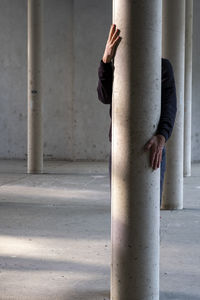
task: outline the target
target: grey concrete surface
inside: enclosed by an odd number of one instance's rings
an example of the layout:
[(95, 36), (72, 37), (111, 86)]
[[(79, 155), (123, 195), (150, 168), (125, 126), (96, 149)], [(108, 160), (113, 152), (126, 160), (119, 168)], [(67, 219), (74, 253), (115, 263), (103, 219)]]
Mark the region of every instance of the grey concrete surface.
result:
[(166, 170), (164, 186), (163, 187), (164, 191), (162, 207), (166, 209), (183, 209), (183, 163), (184, 159), (183, 155), (184, 151), (184, 92), (185, 56), (185, 0), (179, 0), (173, 1), (163, 0), (163, 7), (162, 30), (162, 53), (163, 57), (169, 59), (173, 67), (174, 78), (176, 90), (177, 108), (174, 126), (172, 133), (166, 145)]
[(113, 0), (113, 21), (120, 30), (120, 36), (123, 36), (116, 53), (115, 60), (115, 72), (113, 84), (113, 95), (112, 116), (114, 121), (112, 125), (112, 190), (113, 202), (111, 219), (112, 245), (113, 250), (112, 255), (111, 282), (111, 300), (159, 300), (159, 225), (160, 171), (154, 172), (148, 167), (149, 155), (142, 154), (141, 150), (150, 137), (155, 134), (155, 128), (160, 120), (161, 103), (160, 99), (161, 91), (161, 65), (162, 11), (162, 2), (158, 0), (147, 1)]
[(185, 80), (184, 87), (184, 176), (190, 176), (191, 174), (191, 145), (192, 141), (191, 136), (192, 112), (192, 49), (193, 43), (192, 45), (193, 35), (193, 0), (190, 0), (185, 2), (185, 54), (185, 77), (184, 82)]
[(194, 12), (193, 19), (193, 64), (192, 69), (193, 67), (192, 75), (193, 79), (192, 80), (192, 161), (199, 161), (200, 159), (200, 130), (199, 132), (200, 124), (200, 103), (199, 99), (200, 89), (199, 80), (197, 80), (198, 77), (200, 73), (200, 62), (199, 58), (200, 44), (200, 20), (199, 16), (200, 12), (200, 1), (198, 0), (194, 0), (193, 5), (193, 14)]
[[(109, 128), (109, 107), (102, 104), (98, 101), (96, 92), (98, 75), (97, 74), (99, 63), (102, 56), (112, 18), (112, 1), (102, 0), (87, 0), (83, 1), (69, 0), (43, 0), (44, 5), (43, 16), (43, 30), (42, 97), (44, 117), (43, 127), (44, 131), (44, 158), (69, 159), (90, 159), (99, 160), (107, 158), (109, 154), (108, 132)], [(27, 142), (27, 1), (0, 0), (0, 39), (2, 44), (0, 58), (1, 75), (0, 80), (0, 119), (1, 137), (0, 158), (26, 158), (27, 152), (26, 146)]]
[[(104, 0), (86, 0), (82, 1), (74, 0), (44, 0), (44, 8), (43, 89), (44, 129), (44, 150), (45, 158), (68, 159), (92, 159), (97, 160), (106, 159), (109, 154), (108, 132), (109, 128), (109, 107), (98, 102), (96, 93), (97, 77), (97, 68), (103, 52), (109, 28), (112, 21), (112, 1)], [(25, 158), (27, 153), (26, 147), (27, 143), (27, 21), (27, 0), (0, 0), (0, 39), (1, 43), (0, 66), (1, 71), (0, 84), (0, 119), (1, 137), (0, 158)], [(192, 127), (192, 160), (200, 160), (200, 140), (199, 136), (200, 120), (199, 82), (200, 66), (199, 53), (200, 45), (199, 24), (200, 4), (199, 0), (194, 0), (194, 24), (193, 73), (193, 104)]]
[[(110, 202), (108, 170), (106, 163), (86, 163), (82, 162), (70, 163), (62, 161), (55, 162), (45, 162), (45, 175), (34, 175), (26, 174), (26, 161), (0, 161), (0, 300), (100, 300), (109, 299), (110, 275), (110, 257), (111, 253), (110, 236)], [(160, 300), (200, 300), (200, 294), (200, 194), (200, 164), (194, 164), (192, 168), (192, 177), (184, 178), (184, 209), (177, 211), (161, 211), (161, 258), (160, 281)]]
[(28, 121), (27, 128), (28, 133), (27, 138), (27, 160), (28, 168), (27, 166), (28, 173), (43, 173), (43, 130), (42, 95), (41, 91), (42, 85), (41, 75), (42, 65), (42, 42), (43, 6), (43, 2), (40, 0), (28, 0), (27, 17), (27, 24), (28, 40), (27, 49), (28, 47), (27, 76), (28, 85), (27, 98)]

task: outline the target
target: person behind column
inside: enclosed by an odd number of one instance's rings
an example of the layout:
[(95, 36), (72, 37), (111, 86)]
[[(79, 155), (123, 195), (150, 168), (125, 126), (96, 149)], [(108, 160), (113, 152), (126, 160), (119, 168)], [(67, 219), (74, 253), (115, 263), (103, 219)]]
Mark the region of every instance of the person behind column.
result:
[[(166, 162), (166, 155), (165, 144), (169, 138), (171, 136), (175, 120), (177, 108), (176, 91), (173, 70), (171, 63), (166, 59), (162, 58), (161, 102), (161, 114), (158, 126), (154, 136), (151, 137), (144, 146), (144, 151), (150, 151), (150, 164), (153, 170), (161, 168), (160, 177), (160, 204), (162, 200), (162, 191), (163, 187), (164, 177)], [(97, 90), (98, 98), (102, 103), (110, 105), (110, 116), (112, 119), (112, 90), (113, 84), (114, 66), (113, 61), (118, 47), (121, 41), (120, 31), (114, 23), (111, 26), (103, 57), (100, 63), (98, 71), (98, 78), (99, 78)], [(111, 143), (112, 140), (112, 124), (111, 122), (109, 134), (109, 139)], [(110, 153), (109, 169), (110, 175), (111, 179), (111, 155)]]

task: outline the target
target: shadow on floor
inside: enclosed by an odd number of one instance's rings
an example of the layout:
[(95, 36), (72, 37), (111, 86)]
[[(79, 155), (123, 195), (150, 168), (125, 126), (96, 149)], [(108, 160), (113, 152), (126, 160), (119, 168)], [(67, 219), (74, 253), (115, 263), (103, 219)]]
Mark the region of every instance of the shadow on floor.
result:
[(87, 274), (88, 276), (93, 273), (94, 275), (95, 276), (100, 275), (108, 276), (109, 272), (109, 266), (105, 265), (99, 265), (95, 264), (91, 265), (92, 264), (83, 263), (72, 261), (66, 259), (62, 261), (53, 261), (50, 259), (44, 259), (46, 260), (40, 259), (15, 257), (3, 256), (4, 255), (0, 256), (1, 270), (4, 271), (16, 271), (20, 271), (21, 270), (30, 272), (47, 271), (55, 272), (59, 271), (60, 272), (65, 272), (67, 275), (67, 272), (79, 272), (82, 274)]
[[(76, 291), (76, 294), (71, 294), (67, 293), (67, 295), (63, 297), (63, 300), (110, 300), (110, 292), (108, 291), (83, 291), (79, 290), (81, 291)], [(160, 300), (198, 300), (200, 299), (199, 296), (184, 294), (185, 293), (166, 292), (162, 292), (161, 290), (160, 295)]]
[(174, 292), (166, 292), (160, 291), (160, 300), (199, 300), (200, 298), (199, 296), (195, 295), (189, 295), (184, 293)]
[(99, 290), (94, 291), (88, 290), (89, 291), (81, 290), (77, 290), (76, 292), (71, 294), (69, 293), (67, 293), (67, 295), (62, 297), (63, 300), (110, 300), (110, 291), (103, 291), (105, 290), (97, 291)]

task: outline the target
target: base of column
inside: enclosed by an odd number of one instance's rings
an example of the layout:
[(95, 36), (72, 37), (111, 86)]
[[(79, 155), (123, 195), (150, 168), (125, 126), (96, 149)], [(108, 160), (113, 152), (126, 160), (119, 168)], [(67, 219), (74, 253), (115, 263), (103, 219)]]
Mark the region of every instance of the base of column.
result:
[(43, 170), (29, 170), (28, 169), (27, 174), (42, 174), (43, 172)]
[(184, 173), (184, 177), (191, 177), (191, 173)]
[(161, 207), (161, 210), (182, 210), (183, 208), (183, 206), (177, 206), (169, 205), (165, 205)]

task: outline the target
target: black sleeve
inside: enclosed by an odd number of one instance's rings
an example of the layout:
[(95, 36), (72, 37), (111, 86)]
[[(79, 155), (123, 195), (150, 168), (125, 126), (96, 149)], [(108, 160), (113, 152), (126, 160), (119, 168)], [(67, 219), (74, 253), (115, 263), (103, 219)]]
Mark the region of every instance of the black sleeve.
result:
[(107, 104), (111, 104), (112, 102), (112, 96), (113, 78), (113, 67), (112, 63), (104, 63), (101, 59), (100, 65), (98, 71), (98, 79), (99, 77), (97, 91), (98, 95), (98, 98), (102, 103)]
[(168, 59), (162, 59), (162, 76), (161, 97), (161, 114), (159, 123), (157, 131), (157, 134), (160, 134), (164, 136), (166, 140), (167, 141), (171, 135), (174, 125), (176, 115), (177, 107), (177, 103), (176, 92), (175, 83), (172, 65), (171, 64)]

